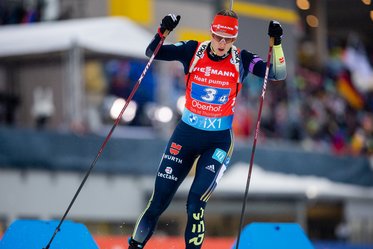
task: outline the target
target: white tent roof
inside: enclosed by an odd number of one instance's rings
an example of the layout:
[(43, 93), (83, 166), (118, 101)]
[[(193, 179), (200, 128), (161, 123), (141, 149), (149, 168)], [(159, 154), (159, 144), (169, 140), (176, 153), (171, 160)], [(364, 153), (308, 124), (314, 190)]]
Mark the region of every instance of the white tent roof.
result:
[[(313, 176), (303, 176), (267, 171), (256, 165), (254, 165), (250, 181), (249, 191), (249, 195), (254, 195), (258, 194), (263, 195), (293, 196), (306, 197), (311, 199), (316, 198), (358, 199), (366, 199), (373, 200), (373, 188), (364, 187), (348, 184), (334, 182), (325, 178)], [(222, 195), (243, 194), (245, 190), (249, 166), (248, 164), (242, 163), (237, 163), (225, 172), (216, 189), (214, 195)], [(193, 177), (188, 177), (185, 184), (181, 185), (180, 192), (184, 194), (188, 193)]]
[(0, 27), (0, 57), (13, 56), (44, 53), (67, 50), (75, 43), (79, 46), (96, 52), (112, 54), (123, 56), (137, 57), (141, 58), (145, 57), (145, 50), (154, 35), (130, 20), (123, 17), (104, 17), (102, 18), (83, 19), (54, 22), (4, 26)]

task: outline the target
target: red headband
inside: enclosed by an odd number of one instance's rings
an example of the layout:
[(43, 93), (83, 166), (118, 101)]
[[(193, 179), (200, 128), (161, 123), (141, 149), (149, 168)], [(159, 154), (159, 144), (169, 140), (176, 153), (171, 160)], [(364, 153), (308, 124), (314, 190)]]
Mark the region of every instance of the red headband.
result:
[(217, 35), (219, 35), (228, 38), (236, 38), (238, 34), (238, 19), (235, 18), (230, 16), (216, 15), (211, 25), (211, 32)]

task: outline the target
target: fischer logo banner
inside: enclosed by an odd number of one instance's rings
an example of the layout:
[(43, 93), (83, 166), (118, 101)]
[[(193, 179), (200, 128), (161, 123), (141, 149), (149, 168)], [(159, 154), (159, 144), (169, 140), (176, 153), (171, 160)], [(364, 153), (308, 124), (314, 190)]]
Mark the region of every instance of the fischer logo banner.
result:
[(206, 51), (207, 45), (208, 44), (203, 44), (203, 46), (202, 44), (196, 54), (197, 57), (202, 58), (203, 58), (204, 54), (205, 49)]

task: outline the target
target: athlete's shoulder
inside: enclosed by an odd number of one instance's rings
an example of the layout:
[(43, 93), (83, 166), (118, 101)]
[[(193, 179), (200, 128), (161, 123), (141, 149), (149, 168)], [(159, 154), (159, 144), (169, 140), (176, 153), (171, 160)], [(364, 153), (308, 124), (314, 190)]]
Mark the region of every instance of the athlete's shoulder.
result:
[(183, 51), (187, 54), (194, 54), (198, 46), (198, 41), (192, 40), (188, 40), (186, 41), (180, 41), (174, 44), (176, 46), (182, 48)]
[(185, 41), (180, 41), (173, 44), (173, 45), (178, 46), (196, 47), (198, 46), (198, 41), (192, 40), (187, 40)]

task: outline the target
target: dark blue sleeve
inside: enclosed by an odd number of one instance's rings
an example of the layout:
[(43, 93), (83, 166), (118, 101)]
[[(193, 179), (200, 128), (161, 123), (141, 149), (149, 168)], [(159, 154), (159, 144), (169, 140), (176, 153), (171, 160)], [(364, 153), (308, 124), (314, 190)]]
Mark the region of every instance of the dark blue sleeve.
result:
[[(191, 61), (198, 46), (198, 42), (193, 40), (183, 41), (173, 44), (166, 45), (162, 45), (154, 59), (160, 60), (171, 61), (180, 61), (183, 65), (184, 69), (184, 73), (187, 74), (189, 67)], [(155, 49), (161, 40), (160, 36), (157, 33), (146, 49), (146, 56), (151, 57)]]
[(242, 79), (246, 78), (249, 72), (250, 73), (262, 78), (265, 76), (266, 64), (258, 55), (250, 52), (246, 50), (242, 50), (240, 54), (241, 56), (241, 61), (243, 69), (243, 74)]
[[(267, 64), (267, 62), (265, 61), (257, 55), (246, 50), (242, 50), (240, 54), (241, 58), (240, 71), (241, 82), (242, 81), (247, 77), (248, 73), (252, 73), (252, 74), (262, 78), (264, 78)], [(281, 80), (285, 79), (286, 75), (286, 68), (284, 64), (284, 63), (279, 65), (278, 67), (274, 69), (274, 67), (273, 63), (270, 63), (268, 78), (269, 79), (275, 81)]]

